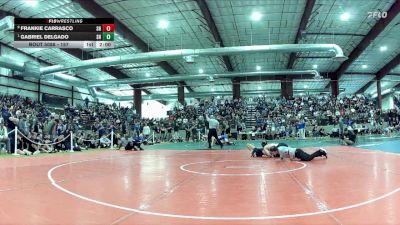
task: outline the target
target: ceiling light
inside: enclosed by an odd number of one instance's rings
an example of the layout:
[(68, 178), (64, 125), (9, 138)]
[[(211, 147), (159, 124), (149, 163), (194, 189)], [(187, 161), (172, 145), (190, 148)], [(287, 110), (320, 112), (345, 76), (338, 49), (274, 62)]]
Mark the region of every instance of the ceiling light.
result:
[(217, 96), (217, 99), (220, 99), (221, 97), (222, 96)]
[(260, 94), (257, 96), (262, 97), (262, 95)]
[(150, 77), (150, 74), (148, 73), (145, 74), (146, 77)]
[(169, 22), (165, 20), (161, 20), (159, 23), (159, 28), (164, 29), (166, 29), (168, 27), (169, 23)]
[(380, 49), (380, 51), (386, 51), (387, 50), (387, 46), (381, 46)]
[(350, 17), (350, 14), (346, 12), (340, 15), (340, 19), (343, 21), (348, 21)]
[(304, 88), (308, 88), (308, 85), (304, 85)]
[(213, 88), (211, 88), (211, 91), (214, 92), (216, 90)]
[(25, 3), (30, 6), (35, 7), (38, 5), (38, 0), (25, 0)]
[(251, 19), (254, 21), (259, 21), (261, 19), (262, 15), (260, 12), (253, 12), (251, 16)]
[(204, 70), (203, 69), (199, 69), (198, 71), (200, 74), (204, 72)]
[(364, 69), (368, 68), (368, 65), (363, 65), (361, 66), (363, 70)]
[(261, 90), (261, 86), (258, 86), (258, 90)]
[(256, 66), (256, 70), (258, 71), (261, 70), (261, 66)]
[(383, 91), (382, 90), (381, 95), (384, 95), (389, 93), (393, 90), (389, 89), (387, 89)]
[(318, 67), (318, 65), (314, 64), (313, 67), (315, 69), (319, 68)]

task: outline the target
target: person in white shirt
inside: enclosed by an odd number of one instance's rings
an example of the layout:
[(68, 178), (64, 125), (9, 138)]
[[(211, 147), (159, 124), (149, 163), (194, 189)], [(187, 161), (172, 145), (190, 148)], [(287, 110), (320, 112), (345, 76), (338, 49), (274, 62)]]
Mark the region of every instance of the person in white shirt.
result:
[(149, 138), (151, 132), (150, 128), (146, 123), (145, 126), (143, 128), (143, 135), (145, 139)]
[(209, 126), (208, 139), (209, 149), (211, 149), (211, 145), (212, 141), (211, 140), (213, 136), (216, 140), (217, 144), (218, 144), (221, 146), (221, 150), (223, 148), (223, 144), (222, 143), (219, 139), (217, 134), (217, 130), (219, 126), (219, 122), (215, 119), (214, 120), (214, 116), (212, 114), (209, 118), (207, 114), (206, 115), (206, 119), (208, 122)]
[[(0, 125), (0, 143), (4, 143), (4, 144), (7, 148), (9, 151), (9, 144), (8, 131), (6, 126), (4, 126), (4, 124), (1, 120)], [(3, 150), (6, 148), (4, 147), (3, 146), (1, 150)]]
[(325, 149), (321, 148), (313, 153), (309, 154), (301, 149), (297, 148), (290, 147), (284, 146), (281, 146), (277, 147), (272, 147), (270, 150), (271, 155), (276, 157), (279, 153), (279, 156), (282, 160), (286, 158), (288, 158), (291, 160), (299, 159), (301, 161), (310, 161), (314, 159), (315, 157), (319, 157), (323, 156), (327, 159), (327, 153)]

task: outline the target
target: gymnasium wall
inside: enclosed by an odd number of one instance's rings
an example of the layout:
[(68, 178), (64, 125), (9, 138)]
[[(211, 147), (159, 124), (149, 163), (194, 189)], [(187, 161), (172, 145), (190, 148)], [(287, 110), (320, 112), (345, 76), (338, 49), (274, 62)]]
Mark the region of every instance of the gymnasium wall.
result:
[(394, 103), (393, 96), (391, 95), (386, 95), (382, 100), (382, 110), (385, 111), (390, 109), (394, 109)]
[[(18, 95), (32, 98), (34, 100), (38, 100), (38, 96), (39, 86), (38, 81), (31, 79), (22, 79), (0, 74), (0, 95)], [(40, 87), (40, 95), (44, 94), (42, 93), (68, 98), (68, 101), (71, 105), (72, 101), (72, 87), (57, 85), (46, 82), (41, 82)], [(74, 87), (74, 91), (73, 95), (74, 101), (74, 105), (83, 104), (86, 97), (88, 97), (91, 102), (93, 99), (89, 94), (89, 93), (86, 89), (78, 88)]]
[(164, 105), (157, 101), (153, 100), (145, 100), (147, 101), (143, 101), (142, 108), (142, 117), (145, 118), (166, 118), (167, 116), (167, 111), (171, 110), (171, 106), (170, 104)]

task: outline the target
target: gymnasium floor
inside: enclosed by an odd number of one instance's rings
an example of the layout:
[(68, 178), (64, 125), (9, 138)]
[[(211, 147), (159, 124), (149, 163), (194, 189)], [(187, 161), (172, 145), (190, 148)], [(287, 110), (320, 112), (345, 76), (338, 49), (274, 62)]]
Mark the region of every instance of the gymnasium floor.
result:
[(309, 152), (323, 146), (328, 150), (328, 159), (318, 158), (310, 162), (284, 162), (274, 159), (257, 159), (249, 157), (249, 151), (244, 150), (245, 142), (238, 142), (229, 149), (219, 150), (192, 151), (206, 147), (204, 143), (189, 143), (169, 144), (150, 146), (146, 151), (134, 152), (107, 150), (95, 150), (72, 154), (68, 153), (30, 157), (0, 157), (0, 224), (139, 224), (143, 225), (166, 224), (176, 225), (191, 224), (308, 224), (344, 224), (400, 224), (400, 149), (400, 139), (377, 136), (360, 138), (357, 147), (343, 147), (333, 140), (286, 141), (290, 144), (303, 147)]

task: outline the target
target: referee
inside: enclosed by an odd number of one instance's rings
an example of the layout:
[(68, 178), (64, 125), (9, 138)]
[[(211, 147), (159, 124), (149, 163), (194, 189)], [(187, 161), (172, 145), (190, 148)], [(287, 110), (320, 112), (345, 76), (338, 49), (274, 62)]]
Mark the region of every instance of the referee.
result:
[(219, 125), (219, 122), (215, 119), (213, 115), (209, 115), (211, 116), (209, 118), (207, 114), (206, 115), (206, 119), (209, 125), (208, 139), (209, 149), (211, 149), (211, 140), (213, 136), (216, 140), (217, 144), (219, 144), (221, 147), (222, 150), (223, 146), (223, 145), (219, 139), (217, 133), (217, 129)]

